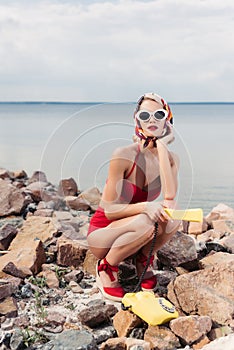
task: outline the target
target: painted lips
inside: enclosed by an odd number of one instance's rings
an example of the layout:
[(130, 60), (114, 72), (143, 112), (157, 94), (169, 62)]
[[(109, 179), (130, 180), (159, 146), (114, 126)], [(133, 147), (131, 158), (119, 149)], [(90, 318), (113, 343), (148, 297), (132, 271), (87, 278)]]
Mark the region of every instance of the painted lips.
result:
[(158, 129), (158, 127), (154, 126), (150, 126), (147, 128), (151, 131), (154, 131)]

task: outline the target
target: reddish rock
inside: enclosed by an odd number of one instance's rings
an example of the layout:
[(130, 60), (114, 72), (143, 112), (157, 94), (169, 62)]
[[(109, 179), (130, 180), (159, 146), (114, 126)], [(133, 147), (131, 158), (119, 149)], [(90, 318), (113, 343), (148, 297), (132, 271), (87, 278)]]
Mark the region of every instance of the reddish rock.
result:
[(12, 317), (16, 317), (18, 315), (18, 311), (17, 304), (14, 298), (13, 297), (9, 297), (0, 302), (0, 315), (3, 315), (10, 318)]
[(24, 224), (15, 238), (11, 243), (9, 247), (9, 252), (3, 256), (0, 257), (0, 270), (13, 275), (20, 278), (23, 278), (32, 274), (37, 274), (40, 270), (41, 266), (46, 260), (44, 249), (42, 243), (49, 239), (51, 239), (57, 231), (53, 223), (52, 219), (40, 217), (29, 217), (24, 223)]
[(219, 243), (225, 247), (230, 253), (234, 254), (234, 233), (233, 233), (228, 236), (221, 239)]
[(80, 199), (82, 199), (81, 198), (89, 203), (89, 207), (90, 206), (92, 210), (97, 210), (98, 207), (101, 199), (101, 194), (97, 187), (93, 187), (95, 188), (91, 188), (84, 191), (77, 197)]
[(98, 259), (94, 256), (90, 250), (88, 250), (85, 257), (84, 261), (83, 266), (84, 271), (88, 272), (88, 273), (93, 275), (96, 276), (96, 266)]
[(198, 341), (193, 344), (193, 349), (196, 350), (203, 349), (204, 346), (210, 343), (210, 341), (208, 337), (206, 336), (202, 336)]
[(149, 342), (151, 345), (152, 350), (153, 349), (162, 350), (168, 349), (166, 350), (175, 350), (175, 349), (180, 347), (180, 343), (178, 339), (169, 329), (164, 326), (149, 326), (144, 335), (144, 340)]
[(50, 324), (58, 325), (62, 325), (64, 324), (66, 320), (66, 316), (59, 312), (53, 310), (49, 310), (46, 318), (46, 322)]
[(168, 298), (177, 308), (181, 308), (186, 314), (195, 314), (207, 316), (210, 316), (212, 320), (220, 324), (228, 324), (232, 319), (234, 312), (234, 299), (233, 288), (234, 274), (233, 261), (221, 264), (213, 265), (212, 267), (178, 276), (177, 278), (168, 285)]
[(218, 338), (231, 334), (233, 332), (231, 328), (232, 327), (226, 326), (222, 326), (220, 327), (211, 329), (211, 330), (208, 335), (210, 340), (212, 341)]
[(1, 179), (0, 180), (0, 216), (8, 216), (12, 214), (20, 214), (26, 205), (27, 204), (27, 200), (25, 196), (22, 192), (22, 191), (16, 188), (12, 185)]
[(203, 222), (189, 222), (188, 229), (187, 233), (188, 232), (190, 234), (198, 235), (206, 231), (208, 227), (208, 225), (205, 219), (203, 219)]
[(169, 266), (176, 267), (182, 264), (188, 263), (193, 261), (197, 259), (197, 253), (194, 239), (186, 234), (180, 232), (176, 232), (176, 234), (172, 237), (170, 241), (165, 244), (157, 253), (158, 258), (164, 265)]
[(29, 317), (25, 315), (21, 315), (14, 319), (14, 324), (16, 327), (20, 327), (24, 328), (28, 327), (30, 320), (30, 318)]
[(14, 187), (16, 187), (18, 189), (24, 189), (26, 185), (25, 185), (24, 181), (20, 180), (14, 180)]
[(82, 280), (84, 276), (84, 272), (81, 270), (72, 270), (72, 271), (64, 275), (64, 280), (67, 282), (76, 281), (74, 282), (78, 283)]
[(208, 242), (216, 240), (219, 240), (222, 236), (223, 238), (223, 234), (220, 232), (216, 230), (212, 229), (209, 230), (201, 234), (197, 235), (196, 239), (198, 240), (196, 241), (203, 242)]
[(113, 325), (119, 337), (127, 337), (133, 329), (133, 328), (138, 327), (143, 324), (143, 321), (137, 316), (129, 311), (125, 310), (127, 311), (120, 310), (113, 318)]
[(140, 339), (130, 338), (123, 337), (119, 337), (117, 338), (109, 338), (108, 340), (101, 344), (100, 349), (101, 350), (147, 350), (151, 350), (150, 343)]
[(12, 284), (14, 290), (17, 290), (22, 283), (22, 280), (19, 278), (9, 275), (5, 274), (5, 275), (0, 281), (3, 282)]
[(0, 169), (0, 179), (4, 179), (2, 180), (6, 179), (10, 179), (11, 177), (11, 175), (9, 171), (5, 169), (1, 168)]
[(34, 216), (50, 217), (52, 217), (54, 210), (52, 209), (39, 209), (34, 212)]
[(206, 217), (206, 221), (211, 225), (213, 221), (218, 220), (234, 220), (234, 209), (233, 209), (222, 203), (220, 203), (215, 207), (211, 210), (211, 211)]
[(113, 315), (115, 315), (118, 310), (114, 305), (101, 303), (95, 303), (97, 304), (88, 307), (79, 312), (78, 315), (77, 315), (81, 323), (89, 327), (94, 328), (104, 323), (108, 323), (110, 319)]
[(24, 278), (31, 275), (39, 273), (42, 264), (46, 261), (46, 257), (42, 243), (39, 239), (34, 241), (31, 241), (29, 245), (18, 248), (20, 249), (10, 251), (9, 253), (4, 256), (0, 257), (0, 267), (2, 271), (15, 277)]
[(28, 182), (29, 184), (35, 182), (47, 182), (45, 183), (49, 182), (47, 180), (46, 174), (44, 172), (40, 171), (35, 171), (31, 177), (29, 178)]
[(76, 196), (78, 192), (78, 188), (76, 183), (74, 179), (72, 178), (68, 178), (70, 179), (62, 179), (59, 184), (58, 190), (58, 194), (61, 196), (65, 197), (66, 196)]
[(212, 326), (212, 322), (210, 317), (208, 316), (201, 316), (193, 315), (195, 316), (190, 316), (180, 317), (177, 319), (170, 321), (170, 328), (176, 336), (180, 337), (186, 344), (190, 345), (195, 342), (199, 340), (201, 337), (207, 335), (207, 333), (211, 330)]
[(49, 264), (43, 264), (42, 266), (42, 270), (39, 275), (44, 277), (46, 281), (46, 285), (50, 288), (59, 288), (59, 281), (57, 276), (55, 272), (51, 267), (51, 265)]
[(25, 244), (27, 245), (30, 240), (40, 239), (43, 243), (49, 240), (55, 236), (57, 232), (57, 228), (53, 218), (37, 217), (32, 216), (27, 219), (23, 224), (15, 239), (12, 242), (9, 248), (10, 250), (17, 249), (21, 246)]
[(89, 209), (90, 208), (90, 204), (87, 200), (83, 198), (79, 198), (74, 196), (68, 196), (64, 198), (67, 206), (71, 209), (78, 210), (84, 210), (84, 211)]
[(225, 220), (221, 219), (223, 220), (218, 220), (212, 221), (212, 225), (214, 229), (215, 230), (216, 230), (223, 234), (227, 233), (231, 233), (234, 232), (233, 230), (234, 220), (233, 222), (229, 220)]
[(14, 225), (6, 224), (4, 226), (0, 228), (0, 250), (7, 250), (11, 242), (15, 237), (18, 231), (17, 230)]
[(15, 288), (14, 288), (13, 284), (5, 280), (0, 280), (0, 300), (12, 295), (12, 293), (17, 289)]
[[(200, 260), (199, 263), (200, 268), (204, 269), (215, 265), (219, 265), (227, 262), (233, 262), (233, 266), (234, 264), (234, 255), (232, 254), (227, 253), (223, 252), (217, 252), (213, 254), (211, 254), (209, 255)], [(234, 280), (233, 281), (234, 283)]]
[(57, 240), (57, 247), (58, 251), (57, 258), (57, 264), (63, 266), (72, 266), (76, 268), (83, 264), (87, 250), (87, 249), (82, 246), (81, 245), (78, 241), (74, 241), (61, 238)]
[(47, 185), (48, 187), (48, 182), (36, 181), (31, 183), (25, 188), (25, 192), (29, 193), (32, 198), (35, 202), (40, 202), (43, 198), (44, 200), (43, 194), (46, 189)]
[(26, 179), (28, 178), (27, 173), (23, 170), (17, 170), (12, 172), (12, 177), (15, 179)]
[(118, 338), (111, 338), (109, 339), (105, 342), (101, 344), (100, 349), (101, 350), (126, 350), (126, 337), (120, 337)]

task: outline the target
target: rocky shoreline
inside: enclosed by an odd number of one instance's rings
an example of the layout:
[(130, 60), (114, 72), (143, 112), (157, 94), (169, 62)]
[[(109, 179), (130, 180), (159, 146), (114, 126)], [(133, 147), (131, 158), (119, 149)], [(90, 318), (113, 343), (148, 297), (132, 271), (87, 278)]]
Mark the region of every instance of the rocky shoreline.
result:
[[(49, 183), (44, 172), (37, 171), (30, 177), (23, 171), (12, 172), (5, 169), (0, 170), (0, 350), (40, 349), (47, 350), (71, 349), (84, 350), (100, 349), (105, 350), (118, 349), (141, 350), (145, 349), (166, 350), (186, 349), (223, 350), (233, 350), (234, 330), (234, 210), (221, 202), (204, 218), (203, 223), (183, 223), (175, 236), (158, 252), (154, 267), (158, 282), (154, 295), (166, 298), (174, 304), (179, 314), (178, 318), (160, 326), (150, 326), (129, 311), (122, 311), (119, 303), (104, 300), (95, 283), (95, 271), (96, 259), (88, 249), (86, 241), (86, 235), (89, 222), (99, 203), (101, 194), (97, 187), (80, 192), (73, 178), (61, 180), (59, 186)], [(128, 291), (137, 283), (135, 267), (130, 259), (120, 265), (120, 281)]]

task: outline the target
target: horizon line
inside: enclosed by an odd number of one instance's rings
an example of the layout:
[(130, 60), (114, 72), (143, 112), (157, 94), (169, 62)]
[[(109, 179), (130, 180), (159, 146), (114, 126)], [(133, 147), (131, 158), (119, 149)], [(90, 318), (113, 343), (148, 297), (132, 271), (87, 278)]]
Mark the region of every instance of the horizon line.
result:
[[(120, 102), (114, 101), (116, 102), (104, 101), (79, 101), (81, 102), (75, 101), (0, 101), (0, 104), (107, 104), (114, 103), (118, 104), (119, 103), (134, 104), (137, 102), (135, 101), (130, 101)], [(234, 104), (234, 101), (173, 101), (168, 101), (168, 103), (172, 105), (173, 104)]]

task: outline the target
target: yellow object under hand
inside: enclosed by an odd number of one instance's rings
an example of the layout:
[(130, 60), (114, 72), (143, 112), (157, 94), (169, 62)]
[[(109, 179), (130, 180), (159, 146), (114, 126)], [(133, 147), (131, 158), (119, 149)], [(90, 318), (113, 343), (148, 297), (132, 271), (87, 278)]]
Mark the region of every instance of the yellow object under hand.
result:
[(195, 209), (179, 210), (174, 209), (164, 208), (164, 211), (169, 215), (171, 219), (178, 220), (190, 221), (195, 222), (202, 222), (203, 220), (203, 210), (199, 208)]

